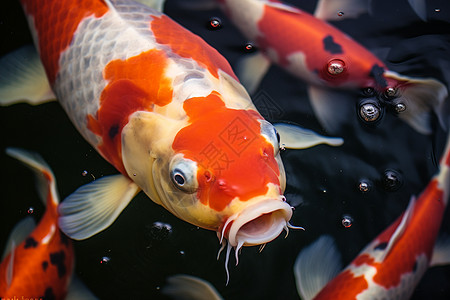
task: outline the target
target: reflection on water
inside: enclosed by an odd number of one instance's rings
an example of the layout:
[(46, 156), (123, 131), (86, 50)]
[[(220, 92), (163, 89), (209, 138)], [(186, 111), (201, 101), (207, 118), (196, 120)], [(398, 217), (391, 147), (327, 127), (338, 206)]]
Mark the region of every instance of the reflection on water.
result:
[[(216, 261), (219, 244), (214, 232), (197, 228), (180, 220), (152, 202), (141, 192), (109, 229), (85, 241), (75, 242), (77, 275), (102, 299), (163, 298), (160, 292), (168, 276), (181, 273), (195, 275), (211, 282), (225, 299), (298, 299), (293, 272), (293, 265), (299, 251), (325, 233), (333, 236), (342, 255), (342, 264), (346, 265), (376, 236), (395, 220), (406, 209), (411, 195), (420, 193), (435, 173), (446, 139), (446, 133), (433, 116), (433, 135), (423, 135), (418, 133), (395, 115), (405, 109), (400, 104), (391, 110), (368, 101), (338, 110), (339, 120), (345, 120), (333, 135), (344, 138), (345, 144), (337, 148), (321, 145), (305, 150), (284, 150), (282, 156), (287, 174), (286, 198), (295, 208), (291, 224), (304, 227), (306, 231), (291, 231), (288, 237), (281, 236), (267, 245), (260, 254), (258, 247), (247, 247), (242, 250), (238, 266), (230, 266), (230, 281), (227, 287), (223, 257)], [(32, 177), (26, 169), (4, 154), (4, 147), (12, 146), (35, 150), (45, 158), (54, 171), (61, 196), (66, 197), (78, 187), (103, 176), (116, 173), (84, 140), (73, 127), (58, 103), (49, 103), (36, 107), (21, 104), (6, 108), (0, 107), (2, 186), (0, 245), (3, 249), (8, 233), (19, 220), (28, 215), (39, 219), (45, 210), (34, 189)], [(450, 6), (442, 1), (429, 1), (428, 22), (423, 22), (404, 2), (377, 1), (372, 6), (372, 15), (333, 23), (381, 58), (391, 70), (411, 76), (436, 78), (448, 86), (450, 78)], [(315, 117), (308, 100), (305, 84), (273, 65), (253, 96), (254, 103), (269, 121), (290, 121), (327, 136)], [(168, 0), (166, 13), (214, 46), (235, 66), (242, 57), (257, 50), (252, 43), (243, 37), (220, 10), (187, 11), (176, 1)], [(11, 9), (0, 12), (1, 48), (2, 54), (30, 41), (19, 5), (11, 4)], [(448, 299), (450, 295), (450, 267), (437, 267), (428, 270), (411, 299)], [(288, 1), (311, 12), (315, 1)], [(448, 210), (442, 225), (442, 231), (450, 233)]]

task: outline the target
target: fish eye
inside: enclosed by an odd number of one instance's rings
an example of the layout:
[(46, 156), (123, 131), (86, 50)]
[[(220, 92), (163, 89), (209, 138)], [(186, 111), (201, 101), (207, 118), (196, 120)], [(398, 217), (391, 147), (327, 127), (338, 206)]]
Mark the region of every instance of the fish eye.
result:
[(264, 120), (260, 120), (261, 126), (261, 133), (268, 141), (274, 148), (274, 153), (275, 157), (279, 152), (280, 148), (280, 136), (275, 127), (270, 123)]
[(197, 171), (197, 164), (193, 161), (189, 159), (184, 158), (182, 154), (175, 155), (170, 164), (170, 176), (171, 180), (175, 187), (184, 192), (193, 193), (197, 190), (198, 186), (197, 177), (196, 179)]

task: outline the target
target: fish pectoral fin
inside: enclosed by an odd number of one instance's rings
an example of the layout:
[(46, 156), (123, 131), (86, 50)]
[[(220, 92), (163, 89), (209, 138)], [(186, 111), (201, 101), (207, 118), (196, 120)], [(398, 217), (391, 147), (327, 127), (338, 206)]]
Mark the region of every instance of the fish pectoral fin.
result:
[(238, 62), (236, 70), (237, 75), (239, 79), (246, 89), (247, 89), (248, 93), (253, 94), (256, 90), (269, 69), (271, 64), (270, 60), (266, 56), (260, 52), (257, 52), (253, 54), (247, 54)]
[(433, 111), (437, 116), (440, 123), (443, 128), (447, 127), (445, 117), (444, 102), (448, 95), (448, 91), (444, 84), (434, 79), (427, 79), (413, 78), (401, 75), (387, 70), (384, 75), (386, 78), (390, 78), (403, 83), (404, 87), (400, 86), (399, 97), (392, 100), (394, 104), (403, 103), (407, 108), (403, 111), (398, 113), (398, 115), (402, 120), (406, 122), (417, 131), (423, 134), (432, 134), (432, 128), (430, 123), (431, 117), (430, 112)]
[(78, 276), (74, 275), (73, 276), (70, 283), (66, 297), (63, 299), (68, 300), (77, 300), (81, 299), (86, 300), (95, 300), (100, 299), (94, 295), (84, 283), (80, 280)]
[(19, 244), (27, 238), (32, 232), (36, 226), (35, 222), (31, 216), (28, 216), (16, 224), (12, 230), (8, 238), (2, 257), (2, 262), (8, 254), (14, 249), (13, 245), (17, 245)]
[(164, 4), (165, 4), (165, 0), (135, 0), (135, 1), (140, 3), (146, 6), (156, 10), (160, 12), (163, 12)]
[(119, 174), (117, 175), (105, 176), (79, 188), (65, 199), (59, 206), (58, 210), (60, 215), (58, 222), (61, 229), (66, 235), (73, 239), (78, 240), (86, 239), (96, 234), (110, 226), (129, 203), (141, 189), (131, 180), (127, 177)]
[(168, 284), (163, 287), (162, 292), (165, 295), (178, 300), (187, 300), (191, 299), (202, 300), (221, 300), (223, 299), (214, 287), (207, 281), (194, 276), (186, 275), (182, 274), (179, 274), (168, 277)]
[(316, 18), (328, 21), (333, 21), (342, 20), (348, 18), (356, 18), (360, 15), (369, 12), (370, 4), (370, 0), (338, 0), (340, 1), (332, 0), (320, 0), (317, 5), (314, 14)]
[(335, 137), (328, 137), (320, 135), (315, 132), (311, 130), (300, 127), (295, 125), (282, 123), (273, 124), (280, 136), (280, 143), (281, 147), (293, 149), (304, 149), (312, 147), (321, 144), (326, 144), (332, 146), (338, 146), (342, 145), (345, 141), (341, 138)]
[(426, 22), (427, 20), (426, 1), (424, 0), (408, 0), (409, 5), (410, 5), (413, 10), (421, 20)]
[(322, 87), (310, 86), (308, 88), (308, 93), (312, 107), (314, 111), (315, 115), (319, 122), (327, 132), (332, 134), (341, 130), (342, 125), (347, 123), (354, 118), (355, 112), (355, 104), (358, 100), (353, 93), (343, 90), (334, 90)]
[(440, 235), (436, 242), (433, 251), (432, 258), (430, 262), (430, 266), (435, 267), (433, 266), (438, 266), (449, 265), (450, 263), (450, 235), (446, 234)]
[(57, 99), (52, 91), (39, 55), (33, 46), (25, 46), (0, 58), (0, 90), (0, 105), (4, 106), (22, 102), (24, 102), (35, 105)]
[[(59, 204), (59, 197), (56, 191), (56, 185), (53, 172), (48, 165), (40, 155), (35, 152), (29, 151), (23, 149), (10, 147), (6, 149), (6, 153), (10, 156), (20, 161), (24, 164), (34, 172), (37, 183), (38, 192), (42, 202), (46, 205), (48, 201), (52, 201), (55, 206)], [(50, 199), (48, 197), (50, 192)]]
[(303, 249), (297, 257), (294, 266), (294, 274), (298, 293), (303, 300), (313, 299), (322, 289), (325, 285), (335, 277), (342, 270), (341, 261), (341, 256), (332, 237), (327, 235), (322, 236), (309, 246)]

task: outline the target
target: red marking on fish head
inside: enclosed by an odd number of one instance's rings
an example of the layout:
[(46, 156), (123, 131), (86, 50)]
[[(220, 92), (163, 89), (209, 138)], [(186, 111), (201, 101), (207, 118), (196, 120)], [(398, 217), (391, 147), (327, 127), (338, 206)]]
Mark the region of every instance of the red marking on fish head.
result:
[(102, 17), (108, 11), (108, 7), (104, 1), (94, 0), (79, 1), (65, 0), (56, 1), (46, 0), (37, 1), (31, 0), (21, 0), (22, 5), (27, 15), (32, 17), (38, 38), (38, 46), (40, 55), (48, 76), (50, 84), (54, 83), (57, 74), (59, 70), (59, 59), (62, 52), (68, 48), (79, 25), (82, 20), (90, 16), (98, 18)]
[(202, 39), (175, 22), (165, 15), (158, 17), (155, 16), (151, 22), (151, 29), (154, 35), (157, 43), (169, 46), (173, 53), (184, 58), (191, 58), (197, 62), (201, 66), (206, 68), (213, 76), (217, 78), (219, 77), (218, 72), (219, 69), (227, 73), (235, 79), (238, 80), (231, 67), (227, 61), (219, 52), (209, 45)]
[(223, 211), (234, 198), (244, 201), (266, 194), (269, 182), (280, 187), (280, 167), (275, 157), (274, 147), (261, 133), (261, 124), (258, 120), (263, 118), (254, 110), (238, 110), (226, 108), (220, 94), (214, 92), (206, 97), (196, 97), (185, 101), (184, 108), (189, 118), (190, 124), (178, 132), (173, 143), (173, 148), (176, 153), (183, 153), (185, 158), (195, 161), (198, 165), (197, 178), (198, 184), (197, 197), (201, 203), (218, 212)]
[(152, 111), (155, 105), (164, 106), (171, 102), (173, 93), (172, 89), (171, 80), (165, 76), (165, 71), (168, 63), (167, 58), (164, 52), (157, 50), (150, 50), (137, 56), (124, 60), (116, 60), (112, 61), (105, 67), (104, 74), (104, 78), (109, 82), (101, 94), (100, 103), (100, 107), (96, 116), (88, 115), (88, 128), (96, 134), (102, 137), (102, 144), (98, 146), (99, 152), (123, 174), (127, 174), (123, 165), (121, 151), (121, 133), (123, 128), (128, 122), (128, 117), (133, 113), (137, 111)]

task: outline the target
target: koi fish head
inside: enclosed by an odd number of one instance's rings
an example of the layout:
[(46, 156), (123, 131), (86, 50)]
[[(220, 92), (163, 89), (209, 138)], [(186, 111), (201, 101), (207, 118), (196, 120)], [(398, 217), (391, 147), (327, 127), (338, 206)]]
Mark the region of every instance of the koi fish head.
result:
[[(153, 137), (158, 136), (142, 153), (137, 155), (135, 139), (135, 135), (140, 136), (138, 123), (143, 123), (144, 116), (134, 116), (124, 129), (123, 146), (124, 165), (130, 177), (143, 188), (153, 201), (159, 203), (178, 217), (192, 224), (218, 232), (220, 239), (226, 238), (232, 247), (263, 244), (275, 239), (287, 225), (292, 213), (292, 208), (284, 201), (285, 175), (279, 152), (279, 140), (275, 128), (258, 114), (256, 110), (232, 109), (226, 107), (221, 95), (214, 91), (205, 97), (194, 97), (185, 101), (183, 107), (188, 117), (186, 121), (161, 120), (166, 123), (167, 132), (146, 132)], [(141, 154), (146, 157), (137, 159)], [(129, 132), (133, 126), (134, 133)], [(156, 115), (151, 117), (163, 118)]]

